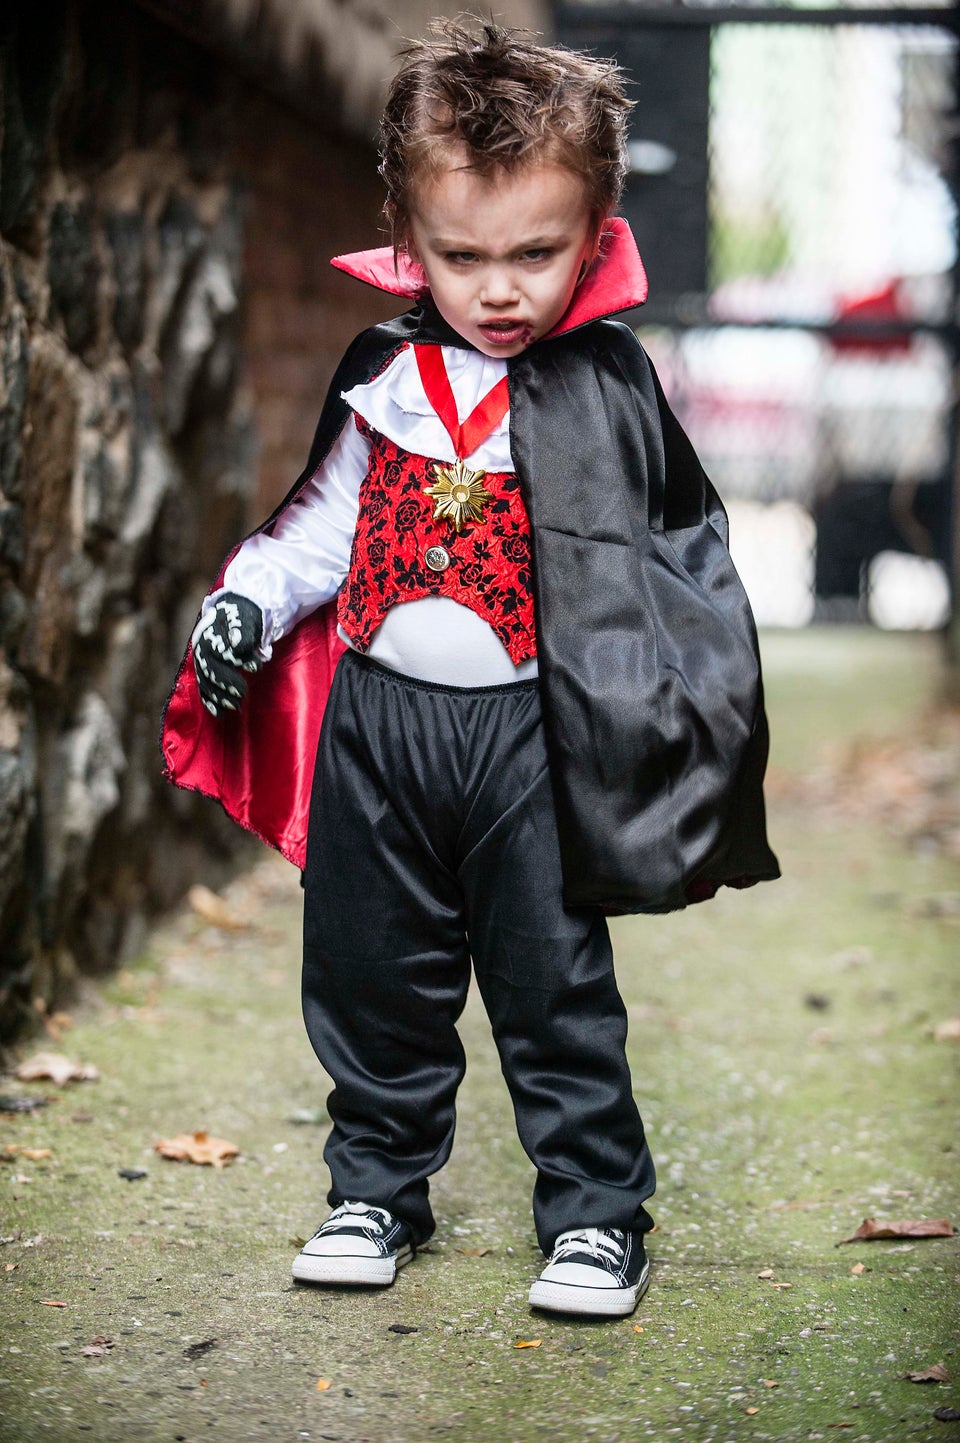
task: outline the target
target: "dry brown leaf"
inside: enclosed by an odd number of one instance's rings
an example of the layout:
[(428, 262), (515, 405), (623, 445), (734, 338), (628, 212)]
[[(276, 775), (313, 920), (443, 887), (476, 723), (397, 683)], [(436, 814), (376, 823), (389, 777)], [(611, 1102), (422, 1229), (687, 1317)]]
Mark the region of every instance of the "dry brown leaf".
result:
[(62, 1054), (41, 1052), (26, 1060), (15, 1069), (13, 1075), (24, 1081), (43, 1079), (49, 1079), (59, 1086), (71, 1081), (98, 1080), (100, 1075), (96, 1067), (89, 1064), (83, 1065), (76, 1064)]
[(205, 921), (223, 930), (245, 930), (250, 926), (250, 922), (231, 909), (225, 901), (209, 888), (199, 884), (191, 887), (187, 894), (187, 900), (191, 908)]
[(779, 1382), (775, 1380), (762, 1379), (763, 1386), (769, 1389), (773, 1389), (779, 1387)]
[(4, 1264), (3, 1271), (9, 1273), (15, 1271), (19, 1267), (19, 1263), (8, 1263), (10, 1262)]
[(950, 1377), (943, 1363), (939, 1362), (925, 1369), (907, 1372), (904, 1376), (906, 1380), (916, 1383), (949, 1383)]
[(46, 1011), (46, 1005), (41, 998), (34, 999), (34, 1004), (40, 1014), (43, 1028), (49, 1038), (55, 1043), (61, 1043), (63, 1032), (68, 1030), (74, 1025), (72, 1016), (68, 1013), (60, 1011), (49, 1015)]
[(851, 1267), (851, 1273), (858, 1276), (865, 1271), (865, 1266), (862, 1262), (858, 1262)]
[(68, 1305), (65, 1302), (57, 1300), (40, 1300), (40, 1305), (59, 1309), (64, 1308)]
[(774, 1289), (788, 1289), (793, 1286), (791, 1282), (785, 1281), (772, 1281), (770, 1286)]
[(332, 1381), (324, 1378), (319, 1378), (316, 1384), (316, 1391), (320, 1392), (324, 1392), (330, 1389), (332, 1385)]
[(13, 1143), (9, 1143), (5, 1145), (3, 1157), (10, 1160), (18, 1155), (34, 1161), (42, 1160), (52, 1157), (52, 1150), (48, 1148), (29, 1148)]
[(205, 1131), (198, 1131), (191, 1134), (180, 1134), (173, 1138), (160, 1140), (155, 1145), (155, 1150), (162, 1156), (175, 1160), (186, 1160), (196, 1164), (213, 1166), (220, 1169), (234, 1157), (239, 1155), (240, 1149), (232, 1143), (223, 1139), (209, 1136)]
[(757, 1274), (758, 1279), (771, 1279), (774, 1275), (773, 1269), (767, 1268)]
[(539, 1348), (542, 1343), (542, 1339), (537, 1339), (533, 1340), (517, 1340), (514, 1345), (516, 1349)]
[(960, 1017), (955, 1017), (945, 1020), (935, 1025), (933, 1031), (934, 1040), (938, 1042), (955, 1041), (960, 1041)]
[(753, 1406), (747, 1407), (744, 1411), (747, 1416), (752, 1416), (756, 1415), (759, 1411), (758, 1407)]
[(949, 1219), (915, 1219), (879, 1222), (872, 1218), (866, 1218), (852, 1236), (841, 1240), (836, 1246), (861, 1241), (905, 1238), (914, 1239), (953, 1236), (953, 1229)]
[(64, 1033), (69, 1031), (74, 1024), (74, 1020), (68, 1012), (54, 1012), (51, 1017), (43, 1017), (43, 1030), (52, 1042), (61, 1042), (64, 1037)]
[(113, 1340), (108, 1337), (102, 1335), (98, 1335), (88, 1344), (84, 1346), (81, 1350), (82, 1355), (86, 1357), (99, 1357), (106, 1356), (115, 1346)]
[(633, 1324), (633, 1329), (634, 1333), (641, 1334), (644, 1332), (644, 1326), (637, 1324)]

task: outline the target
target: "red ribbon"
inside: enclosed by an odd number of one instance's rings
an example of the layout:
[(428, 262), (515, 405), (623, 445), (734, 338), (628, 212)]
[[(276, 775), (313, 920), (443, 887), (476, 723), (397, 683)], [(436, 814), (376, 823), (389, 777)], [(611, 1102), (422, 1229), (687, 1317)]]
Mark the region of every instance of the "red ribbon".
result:
[(504, 377), (484, 396), (466, 419), (461, 424), (440, 345), (413, 345), (420, 375), (428, 401), (434, 409), (449, 435), (458, 458), (466, 459), (492, 434), (509, 410), (508, 378)]

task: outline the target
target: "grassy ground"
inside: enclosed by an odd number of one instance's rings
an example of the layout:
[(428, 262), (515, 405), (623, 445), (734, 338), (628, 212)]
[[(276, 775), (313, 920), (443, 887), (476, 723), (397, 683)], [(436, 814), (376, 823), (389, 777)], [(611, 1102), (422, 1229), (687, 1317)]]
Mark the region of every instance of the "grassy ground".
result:
[[(956, 1239), (838, 1245), (865, 1218), (954, 1217), (957, 1210), (957, 1044), (933, 1040), (932, 1025), (957, 1013), (955, 868), (937, 848), (910, 849), (859, 809), (854, 820), (798, 790), (794, 782), (850, 737), (908, 726), (935, 684), (934, 644), (859, 631), (768, 636), (765, 651), (774, 745), (771, 829), (784, 880), (669, 917), (615, 922), (618, 968), (631, 1016), (630, 1050), (637, 1094), (659, 1166), (652, 1286), (634, 1318), (596, 1325), (531, 1316), (525, 1293), (540, 1264), (529, 1211), (532, 1172), (518, 1145), (483, 1012), (473, 996), (462, 1024), (470, 1058), (454, 1158), (433, 1185), (440, 1225), (432, 1246), (385, 1293), (333, 1293), (290, 1285), (289, 1257), (322, 1213), (325, 1084), (302, 1033), (298, 1008), (299, 891), (287, 865), (269, 858), (230, 892), (230, 907), (253, 918), (249, 929), (224, 933), (185, 913), (155, 934), (148, 955), (85, 1001), (60, 1049), (101, 1069), (101, 1080), (64, 1087), (0, 1079), (0, 1092), (50, 1096), (46, 1110), (3, 1119), (3, 1141), (53, 1156), (13, 1155), (0, 1177), (0, 1438), (7, 1440), (321, 1440), (368, 1443), (686, 1440), (691, 1443), (847, 1438), (865, 1443), (960, 1439), (960, 1424), (937, 1421), (934, 1410), (960, 1406), (960, 1387), (905, 1381), (904, 1374), (939, 1362), (960, 1375)], [(242, 1157), (222, 1172), (164, 1160), (151, 1151), (157, 1138), (202, 1128), (238, 1143)], [(81, 1351), (98, 1337), (115, 1345), (96, 1357)], [(144, 1179), (122, 1180), (119, 1168), (147, 1169)]]

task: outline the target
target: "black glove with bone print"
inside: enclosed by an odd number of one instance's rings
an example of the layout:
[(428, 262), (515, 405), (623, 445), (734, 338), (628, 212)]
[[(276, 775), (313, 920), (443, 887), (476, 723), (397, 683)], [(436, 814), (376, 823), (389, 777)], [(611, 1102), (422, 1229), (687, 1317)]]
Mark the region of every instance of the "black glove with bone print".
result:
[(243, 672), (257, 672), (261, 663), (256, 650), (263, 636), (263, 616), (259, 607), (250, 599), (228, 591), (222, 595), (194, 633), (193, 642), (193, 658), (201, 698), (205, 707), (215, 716), (226, 710), (236, 710), (248, 690)]

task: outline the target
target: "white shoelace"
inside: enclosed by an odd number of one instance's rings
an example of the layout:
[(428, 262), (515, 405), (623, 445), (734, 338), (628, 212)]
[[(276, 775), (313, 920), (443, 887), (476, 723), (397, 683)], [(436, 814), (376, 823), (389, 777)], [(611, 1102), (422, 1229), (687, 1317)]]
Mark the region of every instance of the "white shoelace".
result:
[(381, 1237), (390, 1218), (389, 1213), (384, 1209), (358, 1202), (346, 1201), (335, 1209), (318, 1230), (318, 1235), (344, 1227), (356, 1227), (369, 1232), (375, 1237)]
[(563, 1257), (573, 1253), (586, 1253), (596, 1258), (598, 1262), (608, 1262), (618, 1266), (622, 1262), (624, 1250), (623, 1235), (620, 1230), (589, 1227), (578, 1230), (573, 1230), (560, 1234), (556, 1240), (551, 1262), (561, 1261)]

